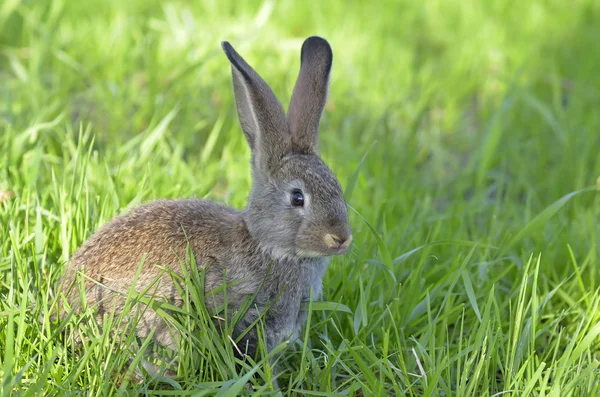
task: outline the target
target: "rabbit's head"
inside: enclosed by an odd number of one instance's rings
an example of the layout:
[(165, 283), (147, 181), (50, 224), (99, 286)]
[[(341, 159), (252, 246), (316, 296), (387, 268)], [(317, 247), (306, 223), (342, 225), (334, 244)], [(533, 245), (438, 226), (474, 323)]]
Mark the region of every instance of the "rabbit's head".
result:
[(347, 250), (352, 238), (347, 209), (339, 182), (332, 172), (320, 158), (318, 148), (319, 124), (327, 100), (329, 79), (332, 63), (332, 51), (326, 40), (318, 37), (309, 37), (302, 46), (300, 72), (292, 97), (287, 116), (282, 106), (266, 83), (227, 42), (223, 42), (223, 48), (231, 63), (236, 106), (240, 124), (250, 147), (253, 183), (248, 203), (246, 221), (251, 234), (276, 257), (315, 257), (342, 254)]

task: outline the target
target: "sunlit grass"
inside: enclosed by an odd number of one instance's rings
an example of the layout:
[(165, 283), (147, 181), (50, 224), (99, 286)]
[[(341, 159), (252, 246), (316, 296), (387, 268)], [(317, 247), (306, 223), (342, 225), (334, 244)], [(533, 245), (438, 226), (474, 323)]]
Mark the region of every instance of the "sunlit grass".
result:
[[(600, 396), (600, 197), (594, 185), (600, 174), (600, 54), (597, 49), (600, 9), (594, 1), (391, 1), (374, 2), (322, 1), (121, 1), (111, 0), (33, 2), (10, 0), (0, 3), (0, 380), (0, 395), (55, 395), (78, 394), (215, 395), (262, 394), (270, 390), (271, 368), (263, 362), (237, 363), (230, 341), (210, 327), (202, 310), (173, 319), (174, 327), (187, 336), (194, 327), (206, 326), (206, 333), (185, 339), (178, 376), (172, 380), (133, 376), (131, 362), (141, 357), (134, 350), (121, 347), (83, 314), (58, 324), (49, 318), (57, 280), (68, 258), (91, 233), (112, 217), (153, 198), (207, 197), (242, 209), (250, 187), (249, 152), (235, 115), (229, 64), (219, 45), (228, 39), (273, 88), (286, 107), (298, 72), (300, 44), (313, 33), (328, 38), (334, 50), (330, 98), (322, 122), (321, 152), (345, 188), (355, 240), (349, 254), (333, 260), (326, 275), (323, 302), (308, 307), (310, 324), (281, 356), (279, 384), (284, 395), (530, 396)], [(90, 336), (81, 348), (73, 349), (74, 331)], [(201, 306), (190, 279), (189, 308)]]

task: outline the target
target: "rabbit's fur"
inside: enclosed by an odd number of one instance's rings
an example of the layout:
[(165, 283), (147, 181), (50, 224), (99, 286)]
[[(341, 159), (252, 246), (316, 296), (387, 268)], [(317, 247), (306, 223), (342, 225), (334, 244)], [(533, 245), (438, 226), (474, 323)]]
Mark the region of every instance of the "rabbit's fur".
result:
[[(301, 68), (287, 117), (281, 105), (265, 82), (237, 53), (228, 42), (223, 42), (223, 48), (231, 64), (236, 105), (240, 123), (250, 147), (253, 182), (247, 208), (240, 211), (206, 200), (160, 200), (138, 207), (126, 215), (117, 217), (102, 227), (78, 250), (69, 263), (62, 281), (63, 286), (72, 285), (78, 270), (85, 273), (85, 286), (88, 305), (96, 307), (99, 322), (103, 314), (115, 308), (117, 313), (123, 310), (122, 298), (114, 292), (125, 292), (130, 285), (142, 260), (142, 269), (136, 282), (136, 290), (144, 290), (162, 271), (159, 264), (181, 274), (181, 259), (186, 257), (188, 243), (198, 266), (205, 270), (205, 291), (210, 291), (222, 285), (225, 271), (227, 283), (236, 283), (227, 289), (227, 301), (234, 307), (257, 292), (255, 303), (236, 329), (240, 333), (272, 303), (265, 317), (266, 345), (270, 350), (298, 330), (304, 318), (300, 310), (301, 302), (321, 293), (321, 282), (328, 256), (345, 253), (352, 239), (347, 210), (340, 185), (334, 175), (319, 157), (318, 148), (319, 123), (327, 99), (332, 53), (328, 42), (318, 37), (310, 37), (303, 44), (301, 54)], [(142, 338), (155, 328), (154, 340), (162, 345), (175, 346), (176, 342), (168, 328), (152, 310), (146, 310), (135, 331)], [(181, 300), (171, 278), (163, 276), (153, 293), (177, 305)], [(254, 354), (256, 349), (256, 334), (250, 332), (240, 347), (246, 354)], [(300, 190), (304, 197), (304, 206), (292, 206), (293, 195)], [(78, 289), (71, 287), (66, 295), (72, 304), (78, 301)], [(223, 304), (215, 298), (206, 300), (207, 307)]]

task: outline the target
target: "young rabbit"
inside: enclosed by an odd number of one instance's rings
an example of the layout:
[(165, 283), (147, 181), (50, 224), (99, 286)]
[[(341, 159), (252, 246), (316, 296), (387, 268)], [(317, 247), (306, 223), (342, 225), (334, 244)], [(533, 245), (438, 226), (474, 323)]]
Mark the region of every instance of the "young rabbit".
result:
[[(234, 331), (242, 332), (269, 306), (264, 322), (268, 350), (272, 349), (299, 329), (304, 319), (300, 310), (301, 302), (319, 294), (328, 256), (345, 253), (352, 239), (347, 210), (340, 185), (334, 175), (320, 158), (318, 148), (319, 124), (327, 98), (329, 77), (332, 64), (332, 51), (327, 41), (319, 37), (310, 37), (302, 44), (301, 67), (287, 116), (268, 85), (226, 41), (221, 44), (231, 64), (236, 106), (240, 124), (250, 147), (253, 182), (247, 207), (240, 211), (207, 200), (159, 200), (134, 209), (129, 214), (117, 217), (98, 230), (74, 255), (62, 280), (69, 301), (75, 306), (79, 299), (77, 287), (71, 287), (78, 271), (84, 271), (87, 303), (96, 308), (98, 322), (102, 320), (102, 315), (115, 308), (117, 313), (123, 310), (122, 293), (130, 286), (142, 261), (142, 269), (136, 281), (136, 289), (141, 291), (163, 273), (158, 264), (181, 274), (181, 258), (185, 258), (189, 246), (199, 267), (205, 270), (205, 292), (223, 285), (225, 273), (227, 282), (234, 284), (227, 289), (227, 300), (234, 308), (256, 293), (255, 302)], [(144, 312), (135, 333), (142, 338), (155, 329), (154, 341), (173, 348), (177, 343), (168, 326), (149, 308)], [(150, 290), (173, 305), (180, 305), (181, 301), (171, 277), (165, 276)], [(257, 343), (256, 333), (250, 332), (238, 346), (244, 353), (254, 355)], [(223, 303), (210, 297), (205, 304), (210, 308)]]

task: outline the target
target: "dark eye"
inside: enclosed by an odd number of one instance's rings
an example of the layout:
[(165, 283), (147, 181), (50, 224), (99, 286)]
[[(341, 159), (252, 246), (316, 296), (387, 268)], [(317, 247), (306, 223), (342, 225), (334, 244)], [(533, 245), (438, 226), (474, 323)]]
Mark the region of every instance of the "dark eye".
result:
[(293, 190), (292, 193), (291, 198), (291, 202), (292, 206), (301, 207), (304, 205), (304, 197), (303, 193), (299, 190)]

